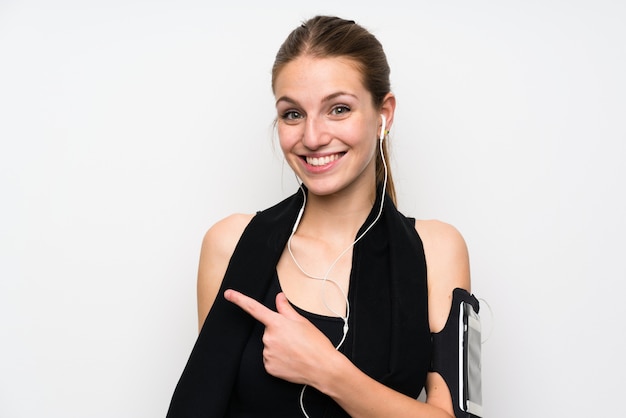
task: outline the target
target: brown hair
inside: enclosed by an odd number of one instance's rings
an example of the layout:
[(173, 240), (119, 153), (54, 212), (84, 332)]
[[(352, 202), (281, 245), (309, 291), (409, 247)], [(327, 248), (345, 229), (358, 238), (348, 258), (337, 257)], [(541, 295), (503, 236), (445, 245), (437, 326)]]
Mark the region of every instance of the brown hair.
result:
[[(353, 21), (331, 16), (316, 16), (304, 22), (290, 33), (279, 49), (272, 70), (272, 90), (274, 90), (276, 78), (285, 65), (299, 57), (306, 54), (316, 57), (347, 57), (356, 62), (362, 76), (363, 85), (371, 93), (374, 107), (380, 109), (385, 96), (391, 91), (390, 84), (390, 69), (382, 46), (373, 34)], [(388, 168), (387, 192), (396, 204), (396, 194), (389, 163), (387, 141), (383, 142), (385, 162)], [(377, 151), (376, 164), (376, 180), (379, 185), (384, 179), (384, 167), (380, 151)]]

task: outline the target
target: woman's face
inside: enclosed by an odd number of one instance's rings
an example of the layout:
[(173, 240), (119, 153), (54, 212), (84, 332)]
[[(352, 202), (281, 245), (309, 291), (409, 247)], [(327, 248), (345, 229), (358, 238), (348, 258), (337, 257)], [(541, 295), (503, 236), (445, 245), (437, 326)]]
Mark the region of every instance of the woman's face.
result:
[(372, 192), (375, 184), (375, 158), (381, 121), (381, 117), (373, 105), (371, 94), (365, 89), (354, 61), (346, 58), (318, 58), (303, 56), (287, 64), (280, 72), (275, 81), (275, 90), (278, 133), (282, 150), (289, 165), (313, 194), (327, 195), (354, 189)]

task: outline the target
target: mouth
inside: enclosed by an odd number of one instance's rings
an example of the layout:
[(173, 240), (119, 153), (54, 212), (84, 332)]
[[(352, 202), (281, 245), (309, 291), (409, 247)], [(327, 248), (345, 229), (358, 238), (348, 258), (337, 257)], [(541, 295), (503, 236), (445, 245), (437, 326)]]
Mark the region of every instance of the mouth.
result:
[(338, 153), (319, 157), (314, 157), (304, 156), (302, 157), (308, 165), (315, 167), (322, 167), (328, 165), (337, 160), (341, 158), (345, 153)]

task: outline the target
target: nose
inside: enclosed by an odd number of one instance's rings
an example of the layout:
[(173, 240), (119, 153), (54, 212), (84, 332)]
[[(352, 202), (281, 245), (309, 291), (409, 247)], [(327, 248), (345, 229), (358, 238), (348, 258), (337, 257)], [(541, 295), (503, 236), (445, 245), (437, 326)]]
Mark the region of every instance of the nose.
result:
[(328, 144), (332, 138), (329, 132), (328, 132), (326, 124), (324, 120), (318, 117), (307, 117), (305, 120), (304, 129), (302, 137), (302, 142), (304, 146), (311, 150), (316, 150)]

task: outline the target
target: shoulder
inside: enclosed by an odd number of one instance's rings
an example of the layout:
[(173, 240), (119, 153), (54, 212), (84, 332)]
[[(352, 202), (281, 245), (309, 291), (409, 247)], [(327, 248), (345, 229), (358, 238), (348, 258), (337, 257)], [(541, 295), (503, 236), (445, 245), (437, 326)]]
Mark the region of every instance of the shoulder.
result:
[(468, 257), (468, 252), (465, 240), (457, 228), (450, 224), (437, 220), (415, 220), (415, 228), (422, 240), (426, 254), (436, 261), (443, 258), (443, 261), (460, 261)]
[(471, 292), (471, 287), (468, 250), (465, 240), (461, 234), (453, 225), (437, 220), (416, 220), (415, 227), (422, 240), (423, 244), (427, 267), (427, 271), (429, 302), (429, 320), (432, 332), (437, 332), (445, 325), (451, 305), (452, 293), (455, 288), (462, 288)]
[(220, 220), (208, 229), (204, 236), (202, 244), (202, 250), (209, 250), (214, 255), (225, 255), (229, 259), (244, 230), (254, 216), (253, 214), (238, 214), (232, 214)]
[(204, 268), (216, 269), (225, 271), (228, 263), (241, 236), (246, 227), (254, 216), (253, 214), (232, 214), (222, 219), (209, 228), (203, 237), (200, 259), (200, 273), (202, 273)]
[(218, 293), (231, 257), (244, 230), (254, 216), (250, 214), (233, 214), (217, 222), (205, 233), (201, 247), (197, 283), (197, 296), (199, 325), (202, 325)]

